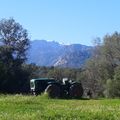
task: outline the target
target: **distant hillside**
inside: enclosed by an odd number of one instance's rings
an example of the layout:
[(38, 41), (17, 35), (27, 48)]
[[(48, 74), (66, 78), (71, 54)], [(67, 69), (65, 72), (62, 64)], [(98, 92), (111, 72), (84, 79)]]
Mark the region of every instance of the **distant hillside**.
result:
[(53, 66), (66, 67), (77, 68), (82, 66), (85, 62), (91, 55), (92, 49), (92, 47), (79, 44), (63, 45), (53, 41), (52, 42), (43, 40), (33, 40), (35, 41), (31, 41), (31, 46), (28, 55), (28, 63), (35, 63), (36, 65), (43, 66)]

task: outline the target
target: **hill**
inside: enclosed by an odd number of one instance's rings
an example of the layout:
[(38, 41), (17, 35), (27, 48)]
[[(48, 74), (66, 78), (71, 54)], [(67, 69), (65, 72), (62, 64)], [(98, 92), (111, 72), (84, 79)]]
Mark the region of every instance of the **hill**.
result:
[(64, 45), (60, 44), (59, 43), (54, 41), (38, 40), (33, 40), (35, 41), (31, 41), (31, 45), (30, 49), (28, 53), (28, 63), (35, 63), (36, 65), (43, 66), (53, 66), (66, 67), (77, 68), (82, 66), (88, 58), (90, 58), (92, 51), (92, 47), (79, 44)]

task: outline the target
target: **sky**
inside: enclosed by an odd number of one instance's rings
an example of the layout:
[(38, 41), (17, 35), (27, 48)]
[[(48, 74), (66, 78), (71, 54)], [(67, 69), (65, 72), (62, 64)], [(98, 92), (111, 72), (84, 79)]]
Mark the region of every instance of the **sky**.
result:
[(107, 34), (111, 34), (115, 32), (116, 31), (120, 32), (120, 0), (0, 0), (0, 19), (4, 18), (8, 19), (12, 17), (23, 26), (23, 28), (27, 29), (31, 40), (39, 39), (40, 40), (56, 41), (63, 44), (70, 44), (77, 43), (87, 45), (92, 45), (95, 38), (99, 37), (102, 38)]

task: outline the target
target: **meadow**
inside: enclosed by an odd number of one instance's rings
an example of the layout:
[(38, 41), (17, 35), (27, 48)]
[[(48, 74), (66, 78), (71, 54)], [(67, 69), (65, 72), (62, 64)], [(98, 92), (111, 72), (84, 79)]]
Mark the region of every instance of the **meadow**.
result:
[(118, 99), (111, 99), (87, 100), (70, 100), (54, 99), (50, 99), (47, 97), (43, 95), (41, 96), (32, 96), (14, 95), (0, 95), (0, 120), (120, 120), (120, 100)]

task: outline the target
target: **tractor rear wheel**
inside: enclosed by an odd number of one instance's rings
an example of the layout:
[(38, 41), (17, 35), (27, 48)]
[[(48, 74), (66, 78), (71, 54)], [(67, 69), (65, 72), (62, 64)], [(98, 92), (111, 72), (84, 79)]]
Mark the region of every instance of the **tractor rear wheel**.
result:
[(83, 94), (83, 88), (81, 84), (79, 83), (74, 83), (76, 84), (72, 84), (70, 87), (69, 94), (71, 98), (81, 98)]
[(54, 84), (50, 84), (50, 86), (49, 84), (45, 90), (45, 94), (46, 92), (50, 98), (59, 98), (60, 96), (60, 87)]

